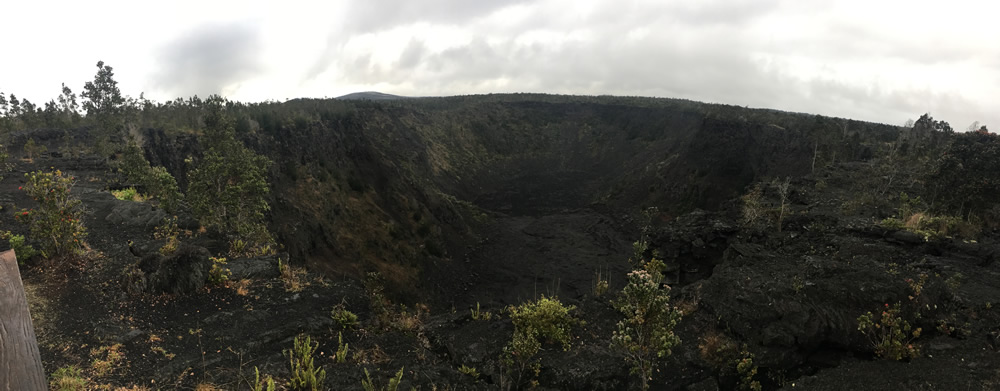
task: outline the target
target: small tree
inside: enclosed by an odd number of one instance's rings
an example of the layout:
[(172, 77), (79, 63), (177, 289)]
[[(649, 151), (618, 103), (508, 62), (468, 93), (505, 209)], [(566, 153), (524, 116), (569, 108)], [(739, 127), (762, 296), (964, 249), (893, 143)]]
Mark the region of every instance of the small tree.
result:
[(148, 160), (144, 156), (141, 148), (133, 142), (129, 142), (124, 153), (119, 167), (126, 176), (128, 181), (140, 185), (147, 194), (156, 198), (163, 209), (169, 213), (174, 213), (183, 197), (179, 190), (176, 180), (165, 168), (160, 166), (152, 167)]
[(763, 192), (760, 183), (755, 183), (746, 194), (741, 197), (743, 203), (742, 214), (742, 223), (745, 227), (749, 227), (755, 229), (759, 227), (758, 222), (766, 213), (763, 201)]
[(30, 138), (25, 144), (23, 148), (26, 155), (29, 160), (33, 160), (34, 158), (39, 156), (47, 151), (47, 148), (43, 145), (37, 144), (34, 138)]
[(612, 337), (612, 346), (616, 346), (624, 352), (626, 359), (632, 366), (632, 372), (640, 376), (642, 389), (646, 391), (656, 360), (669, 355), (673, 347), (680, 343), (680, 339), (674, 334), (673, 330), (680, 320), (683, 313), (670, 305), (668, 290), (661, 289), (655, 277), (645, 270), (637, 270), (628, 273), (628, 282), (619, 299), (613, 303), (616, 309), (625, 315), (625, 319), (618, 322), (617, 328)]
[(87, 114), (87, 119), (98, 126), (98, 134), (94, 149), (98, 154), (106, 156), (114, 150), (115, 140), (123, 135), (122, 126), (122, 113), (125, 101), (114, 79), (113, 67), (106, 65), (102, 60), (96, 64), (98, 69), (93, 81), (85, 83), (81, 96), (84, 100), (82, 106)]
[(271, 163), (269, 159), (250, 150), (235, 138), (233, 121), (223, 110), (220, 102), (211, 103), (210, 111), (205, 120), (206, 125), (205, 138), (208, 149), (191, 172), (188, 199), (196, 216), (205, 226), (217, 228), (225, 232), (236, 234), (240, 238), (265, 247), (273, 241), (264, 223), (266, 213), (270, 208), (267, 199), (270, 190), (267, 181), (267, 172)]
[(9, 156), (6, 146), (0, 143), (0, 180), (2, 180), (5, 174), (13, 169), (13, 165), (8, 162)]
[(42, 255), (47, 258), (75, 255), (80, 253), (86, 234), (86, 230), (82, 221), (83, 213), (82, 202), (70, 194), (76, 178), (65, 176), (60, 170), (52, 172), (34, 172), (25, 174), (28, 183), (21, 188), (39, 204), (38, 209), (24, 210), (17, 214), (17, 219), (28, 224), (33, 238), (42, 244)]
[(789, 189), (790, 183), (790, 179), (786, 177), (784, 181), (780, 181), (775, 180), (774, 184), (778, 191), (780, 202), (777, 219), (777, 231), (780, 232), (782, 231), (782, 225), (784, 217), (786, 213), (786, 208), (788, 201)]

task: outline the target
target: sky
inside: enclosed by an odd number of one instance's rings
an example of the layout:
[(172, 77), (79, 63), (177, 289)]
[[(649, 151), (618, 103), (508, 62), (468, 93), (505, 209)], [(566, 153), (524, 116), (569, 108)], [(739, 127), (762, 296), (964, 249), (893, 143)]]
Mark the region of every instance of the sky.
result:
[(32, 0), (0, 4), (0, 24), (5, 32), (0, 63), (0, 91), (41, 104), (58, 96), (62, 82), (79, 94), (85, 82), (93, 79), (99, 59), (112, 67), (123, 94), (161, 101), (194, 95), (218, 94), (241, 101), (283, 100), (302, 97), (334, 97), (357, 91), (374, 91), (407, 96), (433, 96), (512, 92), (667, 97), (829, 115), (900, 125), (926, 112), (962, 131), (975, 121), (1000, 129), (1000, 3), (987, 1), (773, 0), (481, 0), (391, 0), (263, 1), (259, 0), (89, 1)]

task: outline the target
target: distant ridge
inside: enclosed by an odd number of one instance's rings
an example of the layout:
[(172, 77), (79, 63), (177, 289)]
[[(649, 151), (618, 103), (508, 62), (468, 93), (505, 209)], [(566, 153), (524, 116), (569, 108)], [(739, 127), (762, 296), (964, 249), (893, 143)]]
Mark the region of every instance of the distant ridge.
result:
[(389, 94), (373, 91), (367, 91), (365, 92), (358, 92), (345, 95), (336, 98), (336, 99), (349, 100), (370, 100), (374, 101), (385, 100), (390, 100), (407, 99), (408, 97), (401, 96)]

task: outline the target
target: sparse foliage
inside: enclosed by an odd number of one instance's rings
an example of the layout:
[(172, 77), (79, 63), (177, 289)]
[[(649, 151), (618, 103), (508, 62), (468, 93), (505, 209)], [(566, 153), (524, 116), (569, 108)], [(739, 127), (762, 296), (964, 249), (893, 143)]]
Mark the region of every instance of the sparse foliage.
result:
[(78, 254), (81, 250), (87, 232), (82, 221), (84, 213), (81, 201), (70, 193), (76, 179), (65, 175), (60, 170), (50, 172), (39, 171), (25, 174), (27, 183), (21, 188), (38, 203), (38, 208), (22, 211), (16, 215), (17, 219), (28, 224), (33, 238), (42, 244), (42, 255), (47, 258), (51, 258)]
[(612, 337), (612, 345), (621, 349), (632, 366), (632, 371), (640, 376), (642, 388), (648, 390), (648, 382), (652, 375), (653, 367), (657, 359), (670, 355), (673, 347), (680, 343), (680, 339), (674, 334), (673, 329), (680, 321), (682, 314), (669, 303), (669, 291), (661, 289), (660, 285), (650, 273), (645, 270), (637, 270), (629, 273), (627, 283), (620, 298), (614, 302), (614, 307), (626, 317), (617, 323), (617, 328)]
[(913, 328), (902, 316), (900, 303), (890, 306), (887, 302), (880, 316), (869, 312), (857, 318), (858, 328), (868, 339), (878, 357), (899, 361), (905, 359), (918, 357), (920, 353), (919, 347), (913, 344), (914, 340), (920, 336), (922, 328)]
[(29, 140), (25, 143), (23, 147), (25, 155), (29, 161), (33, 160), (35, 158), (39, 157), (47, 151), (47, 148), (43, 145), (37, 144), (34, 138), (29, 138)]

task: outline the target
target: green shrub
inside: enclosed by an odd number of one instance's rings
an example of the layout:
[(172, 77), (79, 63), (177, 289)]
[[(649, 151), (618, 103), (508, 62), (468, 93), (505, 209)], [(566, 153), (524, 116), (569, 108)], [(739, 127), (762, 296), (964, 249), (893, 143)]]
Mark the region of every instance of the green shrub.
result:
[(346, 309), (344, 303), (340, 303), (331, 310), (331, 315), (336, 325), (338, 325), (341, 330), (353, 329), (357, 327), (359, 323), (357, 315)]
[(479, 378), (480, 374), (476, 368), (474, 367), (469, 367), (463, 364), (458, 369), (459, 372), (463, 374), (471, 377), (475, 379)]
[(25, 144), (23, 148), (28, 160), (32, 160), (37, 157), (46, 152), (47, 150), (46, 146), (37, 144), (34, 138), (30, 138)]
[(541, 348), (543, 338), (546, 342), (560, 344), (564, 350), (569, 350), (571, 341), (571, 328), (581, 322), (570, 315), (576, 306), (565, 306), (556, 298), (550, 298), (543, 296), (536, 301), (524, 303), (519, 306), (512, 306), (508, 308), (515, 330), (511, 341), (504, 349), (502, 361), (511, 371), (514, 384), (518, 387), (524, 383), (525, 375), (531, 373), (536, 377), (540, 370), (540, 362), (534, 357)]
[(289, 381), (289, 385), (293, 390), (304, 391), (317, 391), (325, 389), (322, 384), (325, 379), (326, 373), (323, 369), (315, 368), (313, 356), (318, 345), (318, 343), (314, 345), (310, 337), (297, 336), (294, 341), (294, 346), (292, 350), (286, 350), (285, 352), (289, 357), (291, 377)]
[(909, 322), (904, 319), (901, 314), (900, 303), (890, 306), (887, 302), (881, 316), (876, 316), (871, 311), (858, 317), (858, 329), (867, 337), (877, 356), (882, 358), (900, 361), (907, 358), (915, 358), (919, 356), (919, 348), (911, 343), (921, 335), (922, 328), (913, 329)]
[(389, 327), (393, 322), (392, 304), (385, 295), (381, 275), (376, 272), (368, 272), (364, 281), (364, 288), (370, 302), (371, 309), (375, 315), (376, 324), (381, 328)]
[(754, 355), (745, 349), (741, 354), (743, 357), (737, 360), (736, 369), (739, 380), (738, 389), (745, 391), (762, 391), (762, 386), (760, 382), (754, 379), (758, 372), (758, 366), (754, 364)]
[(13, 165), (8, 162), (9, 156), (7, 149), (3, 144), (0, 144), (0, 180), (4, 179), (4, 174), (5, 174), (13, 169)]
[(404, 368), (401, 367), (394, 377), (390, 378), (388, 384), (384, 387), (377, 387), (372, 380), (368, 371), (367, 368), (364, 369), (365, 379), (362, 379), (362, 388), (366, 391), (397, 391), (403, 375)]
[(550, 298), (542, 296), (538, 301), (525, 303), (519, 306), (509, 308), (510, 315), (516, 330), (533, 330), (533, 334), (538, 338), (545, 338), (548, 342), (561, 344), (564, 350), (568, 350), (570, 346), (572, 327), (581, 322), (571, 316), (570, 312), (575, 310), (575, 306), (565, 306), (555, 297)]
[(207, 150), (203, 156), (195, 162), (189, 175), (188, 200), (195, 215), (206, 227), (214, 228), (256, 245), (271, 245), (273, 240), (265, 224), (265, 213), (271, 209), (267, 199), (270, 189), (267, 179), (271, 161), (249, 149), (236, 139), (233, 122), (219, 104), (212, 104), (205, 118), (205, 137)]
[(680, 343), (680, 339), (672, 331), (680, 321), (682, 313), (670, 305), (668, 290), (661, 289), (658, 281), (647, 270), (636, 270), (628, 274), (628, 282), (624, 289), (620, 298), (613, 303), (616, 309), (626, 317), (617, 323), (617, 328), (612, 337), (612, 346), (616, 346), (624, 352), (626, 359), (632, 366), (632, 372), (640, 375), (642, 389), (648, 389), (648, 380), (652, 375), (653, 367), (657, 359), (670, 355), (673, 347)]
[(8, 239), (10, 247), (14, 250), (19, 263), (22, 263), (30, 259), (39, 253), (35, 248), (26, 242), (26, 238), (22, 235), (10, 235), (9, 239)]
[(88, 380), (82, 375), (82, 371), (73, 365), (59, 368), (51, 374), (49, 384), (50, 390), (59, 391), (84, 391), (88, 389)]
[(16, 215), (17, 220), (28, 224), (33, 238), (42, 244), (41, 252), (44, 257), (51, 258), (63, 256), (78, 255), (82, 250), (86, 232), (82, 219), (84, 213), (81, 201), (69, 193), (75, 182), (75, 178), (66, 176), (60, 170), (50, 172), (39, 171), (25, 174), (28, 182), (21, 188), (39, 204), (37, 209), (23, 210)]
[(145, 157), (141, 148), (134, 143), (130, 143), (125, 149), (118, 167), (125, 175), (128, 181), (140, 185), (147, 193), (158, 201), (160, 206), (169, 213), (175, 212), (182, 197), (175, 179), (164, 167), (152, 167)]
[(213, 257), (209, 257), (210, 261), (212, 262), (208, 277), (208, 284), (215, 286), (220, 286), (228, 282), (232, 274), (230, 270), (225, 267), (227, 263), (227, 259), (223, 257), (219, 258)]
[(116, 199), (124, 201), (130, 201), (141, 202), (145, 200), (145, 199), (134, 187), (130, 187), (125, 189), (119, 190), (112, 190), (111, 193)]
[(164, 219), (162, 224), (154, 229), (154, 239), (161, 240), (165, 240), (164, 245), (158, 250), (162, 255), (167, 256), (178, 250), (180, 244), (179, 235), (180, 230), (177, 224), (178, 219), (176, 215), (172, 217)]

